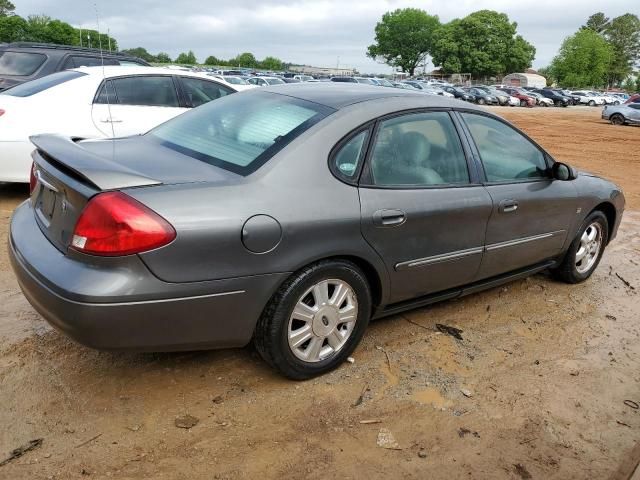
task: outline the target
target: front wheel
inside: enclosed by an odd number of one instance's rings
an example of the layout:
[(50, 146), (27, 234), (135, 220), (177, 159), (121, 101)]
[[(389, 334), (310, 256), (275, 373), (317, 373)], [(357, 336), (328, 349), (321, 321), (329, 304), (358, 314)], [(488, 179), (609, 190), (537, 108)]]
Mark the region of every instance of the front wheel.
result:
[(477, 101), (477, 102), (479, 105), (483, 105), (485, 104), (485, 100), (483, 98), (479, 98)]
[(356, 265), (343, 259), (318, 262), (296, 273), (281, 286), (269, 303), (258, 322), (254, 335), (255, 346), (265, 361), (288, 378), (302, 380), (328, 372), (343, 363), (359, 343), (368, 324), (371, 313), (371, 293), (366, 277)]
[(594, 100), (590, 100), (588, 103), (588, 105), (592, 107), (596, 105), (596, 102)]
[(618, 126), (624, 125), (625, 121), (624, 117), (620, 114), (615, 114), (610, 117), (610, 120), (611, 124)]
[(589, 278), (600, 262), (603, 253), (608, 240), (609, 225), (606, 216), (600, 211), (593, 211), (585, 220), (575, 239), (570, 246), (562, 262), (555, 272), (560, 279), (568, 283), (579, 283), (584, 281)]

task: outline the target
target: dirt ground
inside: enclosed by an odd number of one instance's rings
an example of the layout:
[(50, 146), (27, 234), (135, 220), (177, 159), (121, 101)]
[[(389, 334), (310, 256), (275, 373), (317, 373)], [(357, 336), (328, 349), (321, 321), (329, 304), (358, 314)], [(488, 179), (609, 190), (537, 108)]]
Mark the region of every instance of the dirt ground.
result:
[[(640, 372), (640, 211), (640, 149), (640, 128), (614, 127), (599, 120), (599, 109), (577, 108), (563, 109), (499, 109), (560, 159), (611, 178), (623, 185), (629, 204), (619, 236), (610, 246), (593, 278), (581, 285), (568, 286), (541, 275), (478, 294), (374, 322), (354, 356), (356, 360), (319, 379), (297, 383), (285, 380), (267, 368), (252, 349), (178, 354), (118, 354), (98, 352), (76, 345), (49, 327), (21, 296), (4, 253), (0, 257), (0, 462), (13, 449), (42, 437), (42, 444), (0, 468), (1, 479), (46, 479), (105, 478), (132, 479), (338, 478), (343, 479), (606, 479), (632, 465), (640, 439)], [(12, 210), (26, 195), (25, 187), (0, 187), (0, 242), (6, 242), (7, 224)], [(462, 341), (436, 331), (435, 322), (462, 328)], [(396, 437), (393, 450), (376, 445), (382, 428)], [(176, 418), (189, 414), (199, 421), (190, 429), (176, 427)]]

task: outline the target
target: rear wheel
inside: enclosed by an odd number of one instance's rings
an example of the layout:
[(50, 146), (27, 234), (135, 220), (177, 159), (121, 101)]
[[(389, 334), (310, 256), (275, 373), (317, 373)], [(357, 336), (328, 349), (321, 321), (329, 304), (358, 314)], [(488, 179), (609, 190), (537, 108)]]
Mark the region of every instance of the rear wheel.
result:
[(520, 100), (520, 107), (525, 107), (527, 106), (527, 102), (524, 100)]
[(624, 125), (625, 121), (624, 116), (620, 114), (615, 114), (611, 115), (610, 120), (611, 124), (618, 126), (623, 125)]
[(267, 363), (289, 378), (297, 380), (307, 379), (334, 369), (345, 361), (359, 343), (368, 324), (371, 311), (371, 293), (365, 276), (355, 264), (342, 260), (321, 261), (296, 273), (281, 287), (271, 300), (257, 324), (254, 339), (256, 348)]
[(598, 265), (600, 261), (606, 245), (608, 241), (608, 230), (609, 228), (607, 219), (603, 212), (599, 211), (593, 211), (585, 220), (581, 228), (569, 248), (565, 257), (560, 265), (555, 272), (560, 279), (568, 283), (579, 283), (584, 281), (589, 278)]
[(477, 102), (479, 105), (483, 105), (485, 104), (485, 100), (483, 98), (479, 98), (478, 97)]
[(592, 107), (596, 105), (595, 101), (594, 100), (590, 100), (588, 103), (588, 105)]

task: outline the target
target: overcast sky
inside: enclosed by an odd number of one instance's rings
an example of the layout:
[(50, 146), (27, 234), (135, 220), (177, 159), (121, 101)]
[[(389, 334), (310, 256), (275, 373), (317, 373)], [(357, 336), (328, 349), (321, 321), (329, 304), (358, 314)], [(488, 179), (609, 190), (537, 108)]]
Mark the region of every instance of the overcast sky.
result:
[(391, 0), (94, 0), (13, 0), (18, 15), (45, 14), (85, 28), (96, 28), (95, 2), (100, 13), (101, 31), (109, 28), (111, 35), (118, 40), (120, 48), (143, 46), (153, 53), (164, 51), (173, 56), (192, 48), (200, 62), (210, 55), (228, 59), (248, 50), (260, 59), (270, 54), (286, 61), (317, 66), (355, 67), (362, 72), (390, 72), (390, 68), (366, 58), (366, 48), (373, 42), (375, 25), (385, 11), (409, 6), (421, 8), (446, 22), (481, 9), (490, 9), (505, 13), (518, 24), (518, 32), (536, 47), (537, 51), (534, 67), (546, 66), (556, 53), (562, 40), (577, 30), (593, 12), (602, 11), (608, 16), (613, 17), (627, 12), (640, 14), (640, 0), (431, 0), (413, 1)]

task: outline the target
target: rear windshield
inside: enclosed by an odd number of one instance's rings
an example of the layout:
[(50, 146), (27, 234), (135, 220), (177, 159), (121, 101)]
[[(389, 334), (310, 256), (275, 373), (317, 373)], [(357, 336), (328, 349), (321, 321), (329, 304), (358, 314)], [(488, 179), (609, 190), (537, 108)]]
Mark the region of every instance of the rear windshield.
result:
[(76, 78), (87, 75), (85, 73), (74, 71), (62, 71), (12, 87), (0, 93), (0, 95), (8, 95), (18, 97), (28, 97)]
[(47, 59), (46, 55), (37, 53), (17, 52), (7, 51), (0, 56), (0, 75), (13, 76), (29, 76), (36, 72)]
[(228, 96), (206, 104), (165, 123), (148, 133), (147, 137), (160, 141), (164, 146), (197, 159), (242, 175), (247, 175), (256, 170), (286, 145), (310, 127), (334, 111), (328, 107), (291, 97), (265, 92), (252, 92)]

